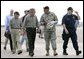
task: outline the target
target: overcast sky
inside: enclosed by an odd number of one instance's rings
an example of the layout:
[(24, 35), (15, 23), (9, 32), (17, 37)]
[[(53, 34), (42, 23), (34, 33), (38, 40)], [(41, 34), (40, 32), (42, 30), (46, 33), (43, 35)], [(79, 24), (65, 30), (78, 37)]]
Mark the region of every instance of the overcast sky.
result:
[(36, 10), (36, 14), (39, 22), (41, 16), (43, 13), (43, 7), (48, 6), (50, 7), (50, 11), (55, 13), (57, 15), (58, 19), (58, 24), (61, 24), (62, 18), (67, 12), (67, 8), (71, 6), (71, 8), (72, 6), (74, 10), (78, 11), (81, 18), (80, 22), (83, 22), (83, 1), (1, 1), (1, 25), (2, 25), (6, 24), (4, 22), (5, 18), (9, 13), (10, 9), (13, 9), (15, 11), (19, 11), (20, 15), (21, 18), (24, 14), (24, 10), (26, 10), (27, 8), (27, 10), (31, 8), (35, 8)]

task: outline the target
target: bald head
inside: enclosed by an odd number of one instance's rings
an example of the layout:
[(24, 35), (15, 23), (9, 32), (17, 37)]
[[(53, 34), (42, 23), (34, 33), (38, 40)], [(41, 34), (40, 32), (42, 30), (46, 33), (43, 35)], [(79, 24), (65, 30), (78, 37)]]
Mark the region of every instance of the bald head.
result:
[(10, 11), (10, 15), (13, 15), (13, 11), (14, 12), (12, 8)]

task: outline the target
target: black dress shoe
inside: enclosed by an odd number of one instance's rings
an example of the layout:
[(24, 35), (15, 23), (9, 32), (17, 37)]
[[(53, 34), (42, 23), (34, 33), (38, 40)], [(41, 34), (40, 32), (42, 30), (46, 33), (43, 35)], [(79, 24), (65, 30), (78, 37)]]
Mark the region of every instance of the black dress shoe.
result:
[(33, 57), (34, 53), (29, 53), (30, 56)]
[(6, 50), (6, 47), (4, 47), (4, 50)]
[(19, 52), (18, 50), (18, 55), (22, 53), (21, 49)]
[(68, 55), (68, 53), (67, 52), (63, 52), (63, 55)]
[(12, 53), (13, 54), (15, 54), (14, 50)]
[(54, 53), (54, 56), (58, 55), (58, 53)]
[(76, 55), (77, 55), (81, 54), (81, 51), (76, 51)]

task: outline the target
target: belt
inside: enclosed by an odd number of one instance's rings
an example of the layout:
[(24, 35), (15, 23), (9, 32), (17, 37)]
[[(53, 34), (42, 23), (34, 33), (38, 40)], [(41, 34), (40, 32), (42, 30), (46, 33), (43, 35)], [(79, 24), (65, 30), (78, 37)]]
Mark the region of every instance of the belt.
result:
[(14, 29), (22, 29), (20, 28), (11, 28)]
[(28, 28), (32, 28), (33, 29), (37, 27), (26, 27)]

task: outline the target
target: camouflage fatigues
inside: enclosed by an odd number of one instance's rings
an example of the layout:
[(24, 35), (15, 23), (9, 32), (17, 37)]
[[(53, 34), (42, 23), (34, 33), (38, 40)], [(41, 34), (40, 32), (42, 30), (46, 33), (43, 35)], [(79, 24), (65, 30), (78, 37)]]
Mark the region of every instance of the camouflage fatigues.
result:
[[(53, 50), (56, 50), (56, 39), (55, 41), (56, 37), (55, 29), (56, 31), (55, 26), (56, 23), (57, 25), (58, 20), (56, 15), (54, 13), (50, 12), (48, 13), (50, 14), (43, 14), (40, 20), (40, 24), (43, 24), (44, 26), (44, 34), (46, 45), (46, 50), (49, 50), (50, 40), (52, 45)], [(56, 22), (50, 30), (49, 28), (48, 30), (47, 25), (49, 22), (53, 22), (51, 21), (56, 21)]]

